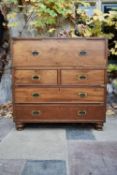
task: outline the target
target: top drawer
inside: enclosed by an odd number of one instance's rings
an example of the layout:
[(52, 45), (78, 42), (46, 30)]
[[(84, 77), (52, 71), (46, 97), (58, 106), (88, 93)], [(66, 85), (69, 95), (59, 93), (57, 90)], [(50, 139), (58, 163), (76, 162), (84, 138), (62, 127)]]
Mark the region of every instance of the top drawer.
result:
[(105, 41), (104, 39), (97, 39), (99, 40), (93, 39), (37, 39), (17, 39), (13, 41), (13, 65), (16, 66), (49, 66), (53, 67), (66, 66), (84, 66), (82, 67), (89, 66), (106, 66)]

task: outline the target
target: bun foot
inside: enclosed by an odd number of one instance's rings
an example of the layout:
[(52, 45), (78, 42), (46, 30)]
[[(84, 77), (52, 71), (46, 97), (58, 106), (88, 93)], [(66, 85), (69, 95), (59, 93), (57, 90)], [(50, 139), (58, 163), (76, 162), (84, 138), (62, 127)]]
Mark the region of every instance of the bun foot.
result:
[(101, 131), (103, 130), (103, 123), (96, 123), (96, 130)]
[(24, 129), (24, 124), (22, 123), (16, 123), (16, 130), (20, 131)]

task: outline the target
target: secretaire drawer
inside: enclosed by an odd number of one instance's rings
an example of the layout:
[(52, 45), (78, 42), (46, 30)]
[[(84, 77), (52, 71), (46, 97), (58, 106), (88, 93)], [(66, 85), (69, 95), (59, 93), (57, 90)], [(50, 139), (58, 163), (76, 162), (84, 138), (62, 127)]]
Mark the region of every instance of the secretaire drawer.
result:
[(43, 85), (49, 84), (54, 85), (52, 84), (56, 85), (57, 83), (57, 71), (55, 70), (38, 70), (34, 69), (36, 70), (15, 70), (14, 72), (15, 84), (43, 84), (41, 85), (45, 84)]
[[(100, 105), (62, 105), (44, 105), (40, 104), (42, 105), (16, 105), (15, 108), (16, 121), (21, 121), (25, 122), (28, 121), (34, 122), (38, 121), (42, 122), (46, 121), (55, 122), (68, 122), (72, 121), (77, 122), (91, 122), (100, 121), (104, 120), (105, 107)], [(99, 112), (94, 112), (97, 111)]]
[(44, 88), (22, 87), (19, 87), (15, 88), (15, 102), (18, 103), (44, 103), (42, 102), (49, 103), (53, 103), (63, 102), (68, 103), (66, 102), (73, 103), (79, 103), (84, 102), (82, 103), (93, 102), (99, 103), (97, 102), (103, 102), (104, 100), (104, 88), (86, 88), (82, 87), (78, 88)]
[(96, 84), (97, 85), (104, 84), (105, 80), (105, 77), (104, 70), (87, 70), (81, 69), (83, 70), (62, 70), (61, 73), (61, 80), (62, 84), (71, 84), (69, 85), (73, 84), (71, 85), (75, 84), (77, 85), (82, 84), (90, 85), (94, 84), (92, 85)]
[(101, 66), (105, 66), (107, 61), (105, 57), (106, 57), (105, 52), (105, 40), (103, 39), (94, 40), (90, 39), (52, 39), (32, 40), (30, 39), (26, 40), (22, 40), (18, 39), (20, 40), (14, 40), (13, 43), (13, 65), (16, 66)]

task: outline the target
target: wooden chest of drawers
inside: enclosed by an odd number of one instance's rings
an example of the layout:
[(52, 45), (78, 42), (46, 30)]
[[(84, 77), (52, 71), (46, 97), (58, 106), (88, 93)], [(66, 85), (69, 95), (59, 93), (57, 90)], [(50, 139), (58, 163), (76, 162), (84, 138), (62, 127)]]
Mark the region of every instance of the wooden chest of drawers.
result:
[(13, 108), (14, 120), (16, 124), (16, 128), (19, 130), (22, 129), (25, 123), (40, 123), (44, 122), (59, 123), (77, 123), (81, 122), (86, 123), (94, 123), (98, 129), (102, 129), (103, 125), (105, 121), (106, 105), (106, 83), (107, 51), (107, 40), (100, 38), (88, 38), (66, 39), (63, 38), (59, 39), (54, 38), (32, 39), (22, 39), (14, 38), (12, 41), (13, 71)]

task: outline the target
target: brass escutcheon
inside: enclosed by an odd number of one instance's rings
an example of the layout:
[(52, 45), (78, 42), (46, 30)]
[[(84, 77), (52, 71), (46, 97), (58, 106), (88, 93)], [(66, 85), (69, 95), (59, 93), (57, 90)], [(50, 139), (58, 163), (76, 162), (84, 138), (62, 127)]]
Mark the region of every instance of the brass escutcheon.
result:
[(79, 80), (86, 80), (87, 79), (87, 75), (83, 74), (79, 75), (76, 75), (76, 79)]
[(32, 93), (32, 96), (35, 97), (40, 97), (40, 94), (38, 93)]
[(79, 54), (81, 56), (86, 56), (87, 54), (88, 53), (84, 50), (81, 50)]
[(81, 92), (77, 94), (79, 95), (77, 96), (81, 96), (79, 97), (84, 98), (88, 96), (89, 95), (85, 92)]
[(43, 113), (39, 110), (37, 111), (34, 111), (36, 110), (32, 111), (32, 116), (39, 116)]
[(86, 116), (87, 112), (86, 110), (82, 110), (84, 111), (79, 111), (77, 112), (77, 116)]
[(40, 76), (36, 75), (34, 75), (33, 77), (32, 75), (32, 80), (40, 80)]
[(33, 57), (34, 56), (38, 56), (40, 53), (40, 52), (35, 50), (33, 51), (32, 52)]

